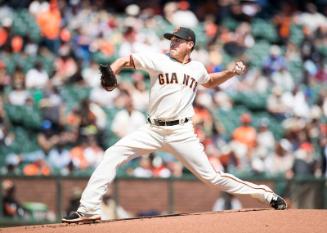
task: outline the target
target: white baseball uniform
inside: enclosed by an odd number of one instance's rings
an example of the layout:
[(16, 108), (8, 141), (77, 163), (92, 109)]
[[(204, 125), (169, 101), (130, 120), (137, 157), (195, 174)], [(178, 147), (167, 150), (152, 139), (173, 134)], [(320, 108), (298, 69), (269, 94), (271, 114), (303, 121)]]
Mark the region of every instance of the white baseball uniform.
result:
[[(194, 132), (193, 126), (190, 120), (194, 113), (192, 105), (198, 85), (205, 83), (209, 80), (209, 76), (204, 66), (200, 62), (193, 61), (183, 64), (175, 60), (164, 54), (150, 53), (138, 53), (131, 55), (133, 60), (137, 60), (140, 66), (134, 68), (145, 70), (150, 74), (151, 80), (151, 84), (149, 104), (149, 117), (151, 122), (123, 138), (106, 150), (103, 160), (96, 169), (92, 175), (82, 195), (78, 211), (83, 213), (92, 214), (100, 214), (100, 205), (102, 196), (106, 193), (108, 185), (112, 182), (116, 174), (116, 168), (121, 164), (133, 158), (137, 155), (145, 155), (157, 150), (162, 150), (172, 154), (184, 164), (195, 175), (204, 182), (209, 184), (218, 186), (224, 191), (235, 194), (239, 194), (250, 195), (256, 199), (270, 203), (274, 193), (266, 186), (243, 181), (230, 174), (215, 171), (208, 160), (207, 156), (202, 145)], [(154, 124), (158, 119), (164, 121), (172, 121), (179, 120), (178, 124), (170, 126), (158, 126)], [(183, 122), (188, 118), (188, 122)]]

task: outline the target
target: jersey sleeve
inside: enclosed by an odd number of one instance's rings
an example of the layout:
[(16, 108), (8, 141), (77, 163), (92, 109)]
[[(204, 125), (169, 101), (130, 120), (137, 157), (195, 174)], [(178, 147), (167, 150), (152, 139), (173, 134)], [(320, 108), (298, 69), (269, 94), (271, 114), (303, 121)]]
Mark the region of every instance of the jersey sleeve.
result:
[[(144, 70), (149, 72), (157, 70), (159, 59), (161, 55), (162, 54), (150, 53), (135, 53), (131, 54), (131, 57), (134, 61), (134, 65), (135, 69), (139, 69)], [(135, 62), (136, 61), (138, 62)]]
[(201, 64), (201, 72), (202, 70), (201, 75), (198, 81), (201, 85), (202, 84), (207, 83), (210, 79), (210, 77), (205, 67)]

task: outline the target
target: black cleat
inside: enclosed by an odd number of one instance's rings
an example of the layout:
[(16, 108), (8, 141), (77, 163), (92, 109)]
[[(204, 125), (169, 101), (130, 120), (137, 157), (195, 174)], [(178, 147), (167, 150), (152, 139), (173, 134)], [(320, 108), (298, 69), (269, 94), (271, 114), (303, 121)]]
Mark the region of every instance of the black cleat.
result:
[(101, 217), (98, 215), (85, 214), (80, 212), (74, 211), (67, 216), (63, 218), (62, 217), (62, 222), (65, 223), (93, 223), (101, 220)]
[(285, 200), (281, 197), (276, 194), (275, 193), (270, 203), (270, 206), (275, 209), (278, 210), (282, 210), (287, 209), (287, 204)]

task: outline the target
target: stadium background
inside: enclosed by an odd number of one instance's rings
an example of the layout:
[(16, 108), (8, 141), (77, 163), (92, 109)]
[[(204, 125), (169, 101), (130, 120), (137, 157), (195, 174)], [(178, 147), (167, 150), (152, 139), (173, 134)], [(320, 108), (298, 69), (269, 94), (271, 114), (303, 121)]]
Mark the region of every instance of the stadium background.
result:
[[(77, 196), (107, 147), (145, 121), (149, 78), (146, 74), (129, 70), (120, 73), (120, 88), (111, 93), (104, 92), (99, 85), (99, 75), (96, 64), (110, 62), (120, 56), (139, 51), (166, 51), (170, 43), (161, 37), (164, 32), (173, 30), (178, 24), (192, 27), (197, 35), (198, 42), (192, 58), (204, 63), (209, 71), (218, 71), (228, 67), (231, 61), (243, 59), (249, 67), (246, 74), (230, 81), (215, 90), (200, 89), (194, 105), (196, 113), (194, 123), (198, 134), (214, 167), (230, 172), (239, 176), (271, 183), (294, 207), (311, 208), (324, 208), (327, 148), (327, 93), (326, 89), (327, 73), (326, 69), (327, 43), (326, 1), (235, 1), (231, 0), (211, 1), (150, 1), (104, 1), (73, 1), (1, 1), (0, 54), (0, 144), (0, 157), (2, 197), (14, 195), (14, 200), (23, 207), (4, 219), (3, 224), (31, 221), (56, 221), (68, 207), (68, 200)], [(200, 191), (203, 187), (171, 155), (158, 152), (145, 158), (134, 160), (123, 166), (118, 173), (119, 179), (112, 194), (129, 211), (133, 210), (133, 215), (157, 214), (164, 211), (209, 211), (220, 194), (214, 190), (204, 207), (199, 200), (212, 191)], [(133, 199), (122, 199), (125, 192), (131, 196), (138, 189), (145, 191), (147, 199), (142, 199), (139, 193)], [(162, 206), (150, 211), (151, 203), (161, 203), (167, 199), (166, 206)], [(128, 208), (137, 201), (144, 202), (138, 207)], [(132, 190), (123, 182), (135, 182)], [(187, 200), (182, 208), (178, 206), (183, 197)], [(251, 202), (242, 200), (243, 207), (251, 206)], [(198, 206), (186, 208), (196, 201)], [(165, 190), (155, 193), (162, 188), (162, 182)], [(69, 185), (64, 184), (65, 179), (69, 181)], [(157, 178), (170, 178), (163, 181)]]

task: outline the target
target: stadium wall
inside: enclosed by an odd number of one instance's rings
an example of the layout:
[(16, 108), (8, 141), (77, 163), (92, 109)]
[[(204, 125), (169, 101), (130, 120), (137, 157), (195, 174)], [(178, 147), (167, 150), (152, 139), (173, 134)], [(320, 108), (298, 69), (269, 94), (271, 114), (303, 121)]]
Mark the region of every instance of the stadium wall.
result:
[[(193, 178), (187, 179), (149, 179), (127, 178), (120, 178), (115, 181), (110, 189), (112, 195), (126, 210), (135, 213), (143, 211), (155, 210), (161, 213), (184, 213), (208, 211), (212, 209), (214, 203), (220, 195), (220, 191), (214, 187), (208, 186)], [(46, 204), (49, 210), (55, 212), (59, 219), (69, 205), (69, 201), (76, 189), (83, 190), (89, 177), (11, 177), (16, 186), (16, 198), (22, 202), (40, 202)], [(298, 203), (307, 203), (302, 208), (322, 208), (326, 207), (326, 181), (322, 179), (311, 179), (289, 184), (288, 192), (288, 197), (295, 200), (294, 207), (301, 208)], [(243, 208), (258, 208), (267, 206), (248, 197), (239, 197)], [(275, 190), (279, 188), (275, 185), (281, 182), (277, 180), (266, 179), (264, 180), (250, 180), (255, 183), (266, 184)], [(9, 177), (0, 177), (0, 181), (4, 179)]]

